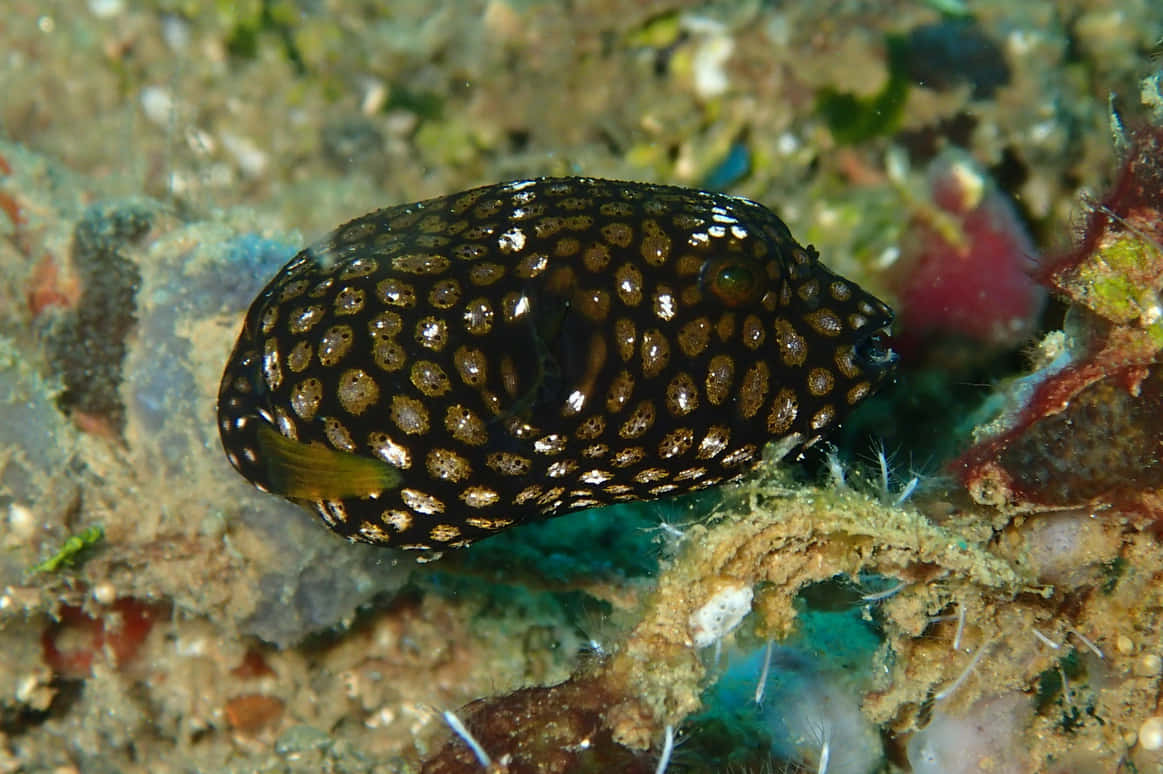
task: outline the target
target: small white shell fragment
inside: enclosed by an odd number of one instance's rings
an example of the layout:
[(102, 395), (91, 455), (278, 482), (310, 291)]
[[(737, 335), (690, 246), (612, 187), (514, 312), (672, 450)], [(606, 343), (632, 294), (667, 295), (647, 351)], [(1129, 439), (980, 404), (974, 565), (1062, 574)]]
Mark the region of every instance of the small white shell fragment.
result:
[(246, 177), (254, 179), (262, 176), (268, 166), (269, 158), (267, 153), (259, 147), (257, 143), (248, 137), (233, 134), (229, 132), (220, 132), (220, 138), (224, 149), (233, 157), (238, 167)]
[(1153, 716), (1146, 719), (1139, 729), (1138, 738), (1140, 746), (1146, 750), (1156, 750), (1163, 749), (1163, 716)]
[(30, 540), (35, 534), (39, 527), (39, 522), (31, 508), (21, 503), (14, 502), (9, 505), (8, 524), (12, 537), (18, 540)]
[(122, 13), (125, 9), (125, 5), (124, 0), (89, 0), (88, 5), (91, 13), (95, 16), (102, 19), (107, 19), (112, 18)]
[(713, 644), (737, 627), (750, 610), (753, 597), (752, 587), (731, 580), (718, 589), (701, 607), (691, 614), (689, 621), (691, 637), (696, 648), (703, 648)]
[(116, 587), (111, 583), (107, 581), (103, 581), (93, 586), (91, 592), (93, 599), (103, 605), (111, 605), (116, 601), (117, 595)]
[(157, 127), (168, 127), (173, 121), (175, 102), (173, 97), (169, 90), (160, 86), (153, 85), (142, 88), (140, 95), (140, 101), (146, 118)]

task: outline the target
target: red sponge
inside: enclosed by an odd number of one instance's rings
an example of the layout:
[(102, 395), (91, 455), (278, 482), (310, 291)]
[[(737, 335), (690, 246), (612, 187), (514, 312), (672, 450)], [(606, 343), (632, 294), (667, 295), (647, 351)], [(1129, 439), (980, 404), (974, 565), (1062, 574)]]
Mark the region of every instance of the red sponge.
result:
[(984, 171), (962, 153), (949, 151), (934, 159), (928, 173), (931, 206), (917, 210), (902, 239), (901, 254), (891, 275), (897, 292), (901, 341), (896, 342), (906, 357), (930, 336), (960, 336), (991, 349), (1015, 347), (1031, 335), (1044, 303), (1045, 293), (1032, 276), (1037, 257), (1036, 249), (1012, 206)]

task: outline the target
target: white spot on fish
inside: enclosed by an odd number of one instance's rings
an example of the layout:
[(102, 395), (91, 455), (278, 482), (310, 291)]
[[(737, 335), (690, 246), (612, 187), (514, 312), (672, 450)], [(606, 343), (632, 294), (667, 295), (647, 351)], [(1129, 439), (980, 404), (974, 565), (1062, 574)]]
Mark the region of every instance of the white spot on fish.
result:
[(521, 251), (524, 247), (526, 243), (526, 238), (524, 232), (519, 228), (514, 228), (500, 235), (498, 241), (498, 245), (503, 253), (513, 253)]
[(566, 403), (573, 413), (579, 413), (582, 409), (586, 401), (586, 395), (580, 391), (574, 390), (568, 397)]

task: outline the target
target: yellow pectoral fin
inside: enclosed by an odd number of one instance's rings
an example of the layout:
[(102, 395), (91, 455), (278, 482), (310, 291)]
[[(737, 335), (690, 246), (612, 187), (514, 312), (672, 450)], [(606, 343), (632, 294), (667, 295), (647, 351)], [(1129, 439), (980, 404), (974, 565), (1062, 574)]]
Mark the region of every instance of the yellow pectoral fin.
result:
[(376, 496), (386, 490), (399, 486), (402, 480), (399, 470), (383, 461), (329, 448), (320, 444), (306, 444), (286, 438), (267, 424), (258, 429), (259, 452), (266, 463), (272, 490), (287, 498), (313, 501)]

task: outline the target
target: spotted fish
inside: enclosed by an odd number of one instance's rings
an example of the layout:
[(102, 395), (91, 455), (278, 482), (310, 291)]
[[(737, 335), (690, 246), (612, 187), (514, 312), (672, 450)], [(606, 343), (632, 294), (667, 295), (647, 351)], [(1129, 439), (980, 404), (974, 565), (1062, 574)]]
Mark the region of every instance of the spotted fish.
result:
[(505, 183), (376, 211), (351, 221), (293, 258), (254, 300), (224, 373), (218, 398), (219, 430), (229, 461), (254, 485), (315, 509), (331, 529), (353, 540), (411, 549), (460, 548), (515, 524), (609, 503), (647, 500), (716, 485), (739, 477), (758, 461), (765, 441), (784, 439), (811, 445), (887, 378), (895, 358), (885, 339), (893, 313), (884, 303), (822, 266), (814, 249), (801, 247), (774, 213), (747, 199), (674, 187), (586, 178), (551, 178)]

